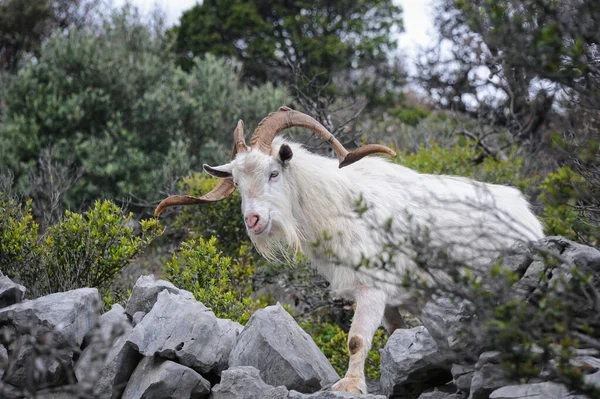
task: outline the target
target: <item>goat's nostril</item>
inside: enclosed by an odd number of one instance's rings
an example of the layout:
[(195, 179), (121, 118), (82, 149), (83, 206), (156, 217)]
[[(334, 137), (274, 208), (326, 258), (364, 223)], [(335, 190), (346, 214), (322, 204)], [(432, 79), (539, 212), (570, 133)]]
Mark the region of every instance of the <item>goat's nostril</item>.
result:
[(255, 226), (258, 223), (259, 219), (259, 215), (257, 214), (251, 214), (247, 216), (246, 217), (246, 223), (249, 228), (251, 228)]

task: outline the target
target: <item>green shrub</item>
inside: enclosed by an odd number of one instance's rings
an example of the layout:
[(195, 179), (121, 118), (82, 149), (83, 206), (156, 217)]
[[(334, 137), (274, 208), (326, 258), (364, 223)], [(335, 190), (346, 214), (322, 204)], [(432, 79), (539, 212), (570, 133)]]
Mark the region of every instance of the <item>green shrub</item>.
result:
[(430, 111), (429, 111), (422, 107), (418, 106), (413, 107), (409, 106), (401, 106), (389, 110), (390, 114), (396, 118), (401, 122), (407, 125), (412, 126), (417, 126), (422, 120), (426, 118), (430, 115)]
[(481, 158), (481, 154), (473, 142), (466, 142), (462, 145), (456, 145), (450, 148), (441, 147), (437, 142), (431, 142), (427, 145), (422, 145), (420, 151), (413, 153), (401, 152), (397, 162), (405, 166), (423, 173), (428, 173), (442, 175), (453, 175), (469, 177), (489, 183), (510, 185), (516, 187), (525, 192), (529, 191), (537, 178), (526, 175), (523, 168), (524, 160), (514, 153), (509, 154), (507, 161), (499, 161), (490, 156)]
[(85, 287), (97, 287), (105, 291), (110, 283), (133, 258), (149, 245), (152, 240), (161, 233), (156, 219), (141, 221), (141, 234), (137, 236), (125, 224), (131, 220), (132, 215), (124, 215), (120, 208), (108, 201), (96, 202), (93, 208), (82, 214), (66, 212), (64, 219), (49, 228), (42, 236), (38, 238), (37, 225), (32, 220), (29, 203), (22, 209), (17, 205), (15, 200), (4, 195), (0, 202), (0, 231), (2, 256), (0, 266), (2, 272), (19, 280), (28, 290), (28, 295), (33, 297)]
[[(215, 237), (206, 240), (200, 237), (183, 243), (179, 249), (172, 257), (171, 261), (166, 264), (167, 279), (179, 288), (187, 290), (193, 293), (196, 299), (212, 309), (217, 317), (231, 319), (245, 324), (250, 317), (253, 301), (250, 297), (252, 287), (248, 279), (253, 273), (253, 267), (251, 263), (237, 260), (233, 262), (231, 257), (224, 256), (217, 246)], [(239, 254), (239, 258), (243, 260), (247, 247), (241, 246)]]
[(64, 291), (77, 287), (106, 287), (123, 268), (159, 234), (158, 221), (154, 219), (141, 221), (141, 236), (135, 236), (133, 232), (126, 224), (132, 219), (132, 214), (124, 215), (120, 208), (108, 201), (97, 201), (91, 209), (82, 214), (67, 211), (63, 220), (48, 229), (42, 243), (41, 260), (45, 268), (44, 279), (47, 283), (46, 291), (51, 292)]
[(30, 200), (23, 207), (13, 198), (9, 196), (4, 192), (0, 192), (0, 271), (10, 277), (16, 277), (21, 271), (25, 265), (33, 263), (37, 260), (39, 255), (38, 232), (38, 224), (33, 220)]
[(600, 239), (600, 234), (596, 230), (593, 224), (586, 222), (581, 213), (577, 208), (578, 202), (587, 195), (587, 180), (566, 165), (549, 174), (538, 187), (542, 190), (539, 197), (543, 207), (542, 215), (545, 223), (545, 233), (548, 235), (558, 235), (563, 236), (572, 240), (583, 240), (587, 242), (593, 242)]

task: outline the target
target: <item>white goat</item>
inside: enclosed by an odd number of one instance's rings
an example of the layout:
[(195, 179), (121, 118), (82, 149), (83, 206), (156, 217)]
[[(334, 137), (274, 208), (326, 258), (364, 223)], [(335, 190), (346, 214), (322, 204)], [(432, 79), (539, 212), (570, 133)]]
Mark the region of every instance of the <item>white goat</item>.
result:
[[(245, 144), (242, 121), (238, 122), (235, 134), (235, 146), (229, 163), (217, 167), (203, 166), (208, 173), (222, 179), (214, 190), (202, 197), (170, 196), (157, 207), (157, 215), (167, 206), (194, 204), (221, 200), (239, 188), (242, 200), (242, 210), (248, 233), (257, 249), (267, 258), (273, 258), (278, 250), (286, 246), (306, 253), (318, 271), (326, 277), (335, 292), (356, 302), (356, 310), (349, 334), (348, 349), (350, 356), (349, 368), (344, 378), (334, 385), (334, 390), (361, 392), (366, 393), (364, 365), (375, 331), (382, 322), (390, 333), (403, 325), (397, 308), (410, 305), (411, 295), (400, 284), (406, 273), (419, 273), (411, 255), (414, 251), (408, 239), (402, 248), (407, 250), (388, 259), (392, 267), (356, 268), (365, 259), (381, 258), (382, 247), (392, 239), (399, 243), (417, 231), (426, 232), (432, 246), (446, 250), (452, 258), (472, 267), (482, 266), (517, 241), (530, 241), (542, 237), (542, 226), (519, 191), (510, 187), (476, 182), (465, 178), (421, 174), (377, 157), (367, 158), (354, 163), (366, 155), (379, 152), (395, 155), (389, 148), (376, 145), (368, 145), (350, 153), (318, 122), (304, 114), (283, 107), (260, 122), (252, 137), (250, 149)], [(308, 152), (299, 145), (275, 137), (280, 131), (293, 126), (303, 126), (321, 135), (336, 151), (340, 162)], [(356, 206), (359, 197), (366, 206), (363, 214), (357, 217)]]

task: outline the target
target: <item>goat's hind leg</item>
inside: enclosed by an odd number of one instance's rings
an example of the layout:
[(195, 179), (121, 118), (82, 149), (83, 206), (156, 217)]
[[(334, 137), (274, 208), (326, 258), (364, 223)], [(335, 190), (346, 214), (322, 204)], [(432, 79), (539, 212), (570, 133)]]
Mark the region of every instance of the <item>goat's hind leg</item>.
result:
[(382, 291), (376, 288), (361, 286), (356, 299), (356, 310), (348, 337), (348, 350), (350, 357), (348, 370), (345, 376), (332, 387), (336, 391), (357, 392), (367, 393), (366, 382), (364, 371), (364, 365), (370, 349), (373, 337), (382, 320), (385, 310), (386, 294)]
[(389, 335), (392, 335), (397, 329), (401, 329), (405, 327), (405, 323), (399, 311), (399, 307), (395, 306), (386, 306), (384, 311), (383, 324), (385, 328)]

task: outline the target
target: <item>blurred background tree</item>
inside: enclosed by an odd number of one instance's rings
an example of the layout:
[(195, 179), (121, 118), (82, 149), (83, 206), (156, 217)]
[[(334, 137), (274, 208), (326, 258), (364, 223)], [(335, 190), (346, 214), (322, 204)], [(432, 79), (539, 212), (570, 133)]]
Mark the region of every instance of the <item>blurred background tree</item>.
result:
[[(363, 74), (387, 71), (388, 88), (392, 87), (391, 79), (401, 79), (401, 74), (392, 54), (398, 45), (393, 35), (402, 30), (401, 8), (390, 0), (352, 1), (269, 1), (207, 0), (183, 13), (179, 25), (172, 29), (178, 61), (187, 70), (193, 65), (193, 57), (207, 53), (238, 59), (243, 63), (243, 79), (253, 84), (259, 84), (268, 81), (281, 85), (294, 84), (303, 95), (333, 95), (337, 92), (346, 94), (367, 82)], [(322, 87), (333, 80), (335, 84), (329, 85), (328, 91), (323, 91)], [(351, 80), (335, 81), (342, 74)], [(361, 95), (371, 94), (363, 90)], [(378, 81), (376, 87), (382, 84)]]
[(89, 16), (98, 3), (94, 1), (84, 0), (42, 0), (36, 1), (0, 0), (0, 70), (15, 72), (22, 57), (28, 55), (39, 57), (43, 41), (49, 38), (54, 30), (64, 30), (75, 27), (81, 27), (90, 22)]

